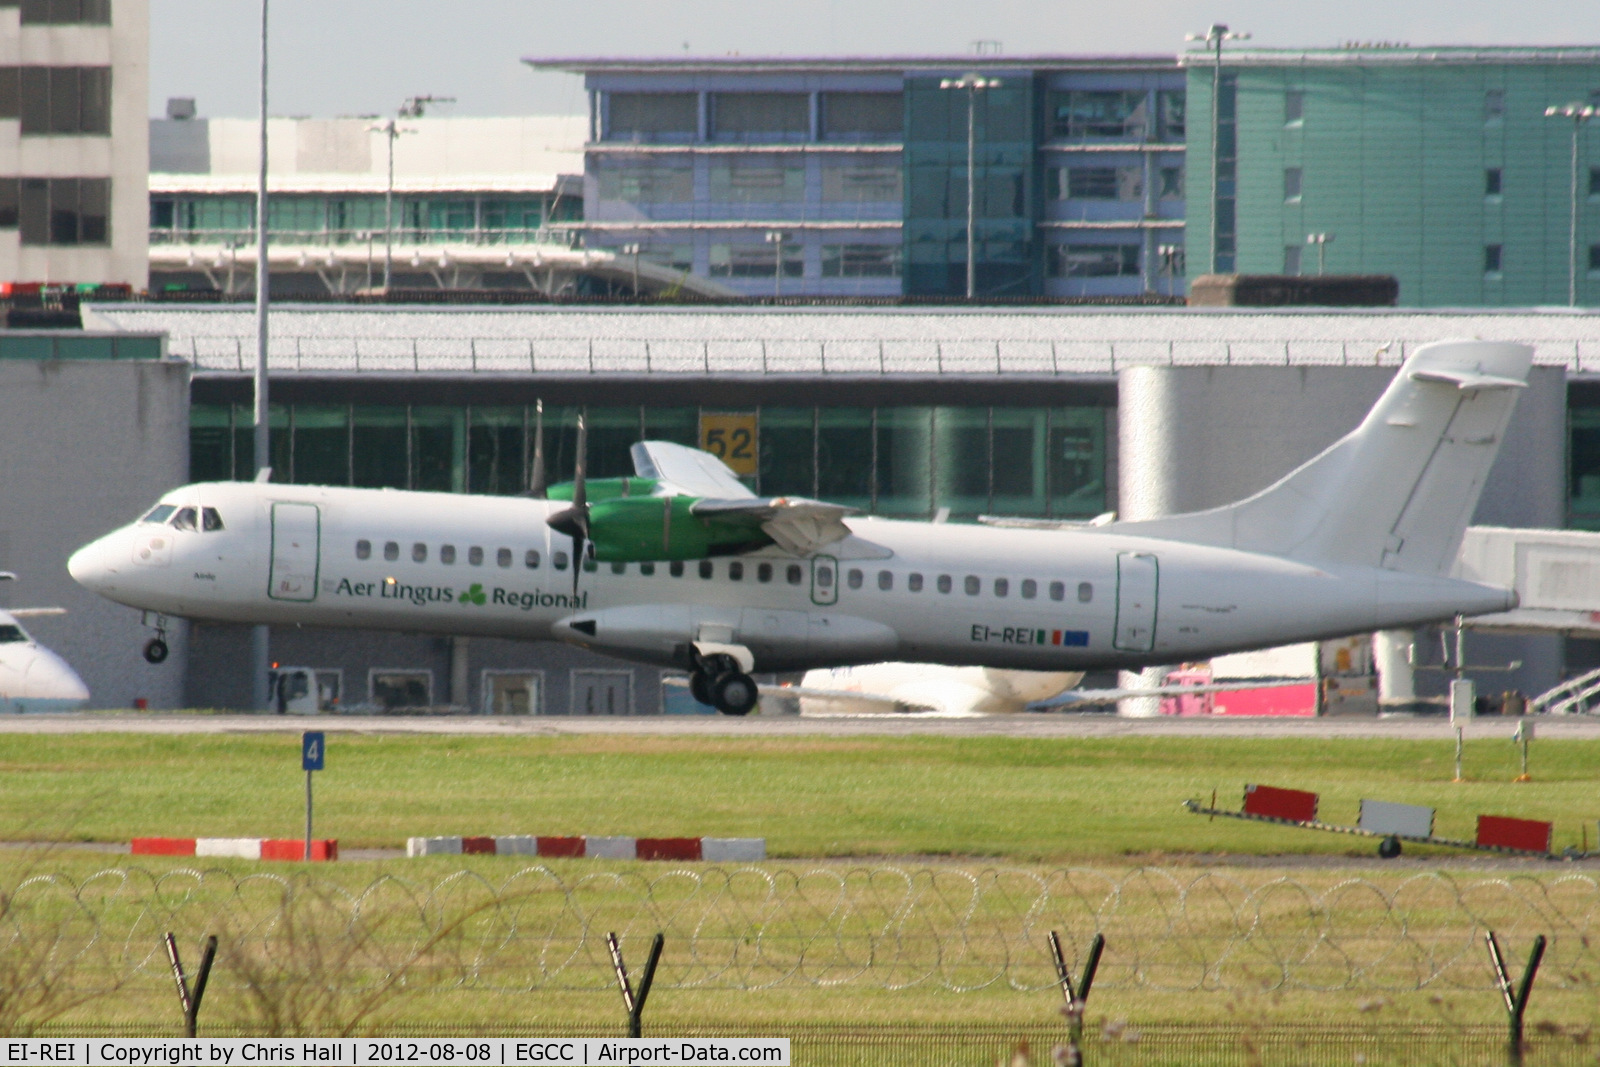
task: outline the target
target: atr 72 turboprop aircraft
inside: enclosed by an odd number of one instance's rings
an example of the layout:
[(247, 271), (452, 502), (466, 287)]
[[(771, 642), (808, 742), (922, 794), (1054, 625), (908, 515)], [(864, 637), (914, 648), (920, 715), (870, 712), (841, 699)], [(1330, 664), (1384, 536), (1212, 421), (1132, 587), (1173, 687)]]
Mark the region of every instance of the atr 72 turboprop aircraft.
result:
[(1510, 609), (1514, 592), (1446, 577), (1531, 364), (1532, 349), (1510, 343), (1446, 342), (1421, 347), (1409, 358), (1360, 427), (1275, 484), (1234, 505), (1161, 519), (1055, 529), (972, 526), (859, 517), (846, 507), (792, 497), (757, 498), (710, 454), (659, 441), (634, 446), (637, 477), (586, 481), (581, 459), (574, 484), (518, 498), (252, 483), (202, 483), (175, 489), (139, 520), (78, 550), (68, 564), (75, 580), (113, 600), (157, 615), (146, 658), (164, 659), (163, 617), (561, 640), (637, 661), (688, 669), (694, 695), (728, 714), (746, 714), (758, 701), (752, 670), (783, 672), (891, 660), (1052, 672), (1137, 667)]

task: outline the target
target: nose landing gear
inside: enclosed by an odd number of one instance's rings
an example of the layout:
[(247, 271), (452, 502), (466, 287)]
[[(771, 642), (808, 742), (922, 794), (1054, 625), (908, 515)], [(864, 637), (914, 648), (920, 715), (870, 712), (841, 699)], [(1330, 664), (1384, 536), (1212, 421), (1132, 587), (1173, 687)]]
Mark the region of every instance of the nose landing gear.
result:
[[(143, 645), (143, 658), (152, 665), (161, 664), (169, 657), (169, 647), (166, 640), (166, 619), (164, 615), (156, 615), (154, 625), (157, 634)], [(145, 624), (149, 625), (148, 615), (145, 615)]]
[(738, 662), (728, 655), (718, 654), (701, 658), (689, 679), (690, 692), (699, 703), (712, 706), (724, 715), (741, 716), (748, 715), (756, 706), (759, 700), (759, 692), (754, 680), (740, 670)]

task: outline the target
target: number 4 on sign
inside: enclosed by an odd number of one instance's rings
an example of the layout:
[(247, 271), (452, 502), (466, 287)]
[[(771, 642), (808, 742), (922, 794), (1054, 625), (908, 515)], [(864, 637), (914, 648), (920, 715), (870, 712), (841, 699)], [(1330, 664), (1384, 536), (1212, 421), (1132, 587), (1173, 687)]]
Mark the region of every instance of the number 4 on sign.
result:
[(325, 733), (320, 731), (304, 732), (302, 740), (302, 769), (308, 772), (324, 770), (325, 757)]

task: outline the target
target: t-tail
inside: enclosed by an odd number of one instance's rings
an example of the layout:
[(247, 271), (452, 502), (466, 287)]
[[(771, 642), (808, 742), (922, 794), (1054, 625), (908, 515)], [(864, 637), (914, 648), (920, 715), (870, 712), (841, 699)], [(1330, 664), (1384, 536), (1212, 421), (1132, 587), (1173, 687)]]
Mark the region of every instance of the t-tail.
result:
[(1364, 421), (1352, 432), (1268, 488), (1238, 503), (1205, 511), (1103, 527), (1116, 532), (1206, 544), (1280, 556), (1314, 564), (1367, 566), (1423, 575), (1443, 575), (1450, 569), (1532, 364), (1532, 347), (1504, 342), (1448, 341), (1421, 346), (1405, 363)]

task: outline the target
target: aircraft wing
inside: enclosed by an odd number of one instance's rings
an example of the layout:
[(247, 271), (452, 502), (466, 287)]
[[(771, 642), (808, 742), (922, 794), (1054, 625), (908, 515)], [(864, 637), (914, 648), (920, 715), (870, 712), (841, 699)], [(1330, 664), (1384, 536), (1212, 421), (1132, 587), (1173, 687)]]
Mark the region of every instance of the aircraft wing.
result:
[(700, 499), (690, 506), (691, 514), (708, 518), (740, 518), (755, 522), (782, 549), (796, 555), (809, 555), (850, 535), (851, 531), (842, 521), (844, 516), (856, 513), (857, 509), (796, 497), (760, 498), (751, 497), (739, 499)]
[(59, 607), (39, 607), (35, 608), (25, 608), (7, 609), (7, 613), (14, 617), (22, 618), (65, 615), (67, 612), (65, 608)]
[(642, 441), (632, 446), (631, 453), (636, 472), (640, 477), (658, 480), (665, 492), (689, 496), (729, 499), (749, 499), (755, 496), (725, 464), (709, 453), (672, 442), (658, 441)]
[(1266, 678), (1193, 685), (1175, 685), (1146, 688), (1090, 689), (1068, 690), (1055, 697), (1029, 705), (1030, 710), (1043, 710), (1112, 704), (1124, 699), (1188, 695), (1204, 693), (1248, 690), (1315, 683), (1315, 678)]

